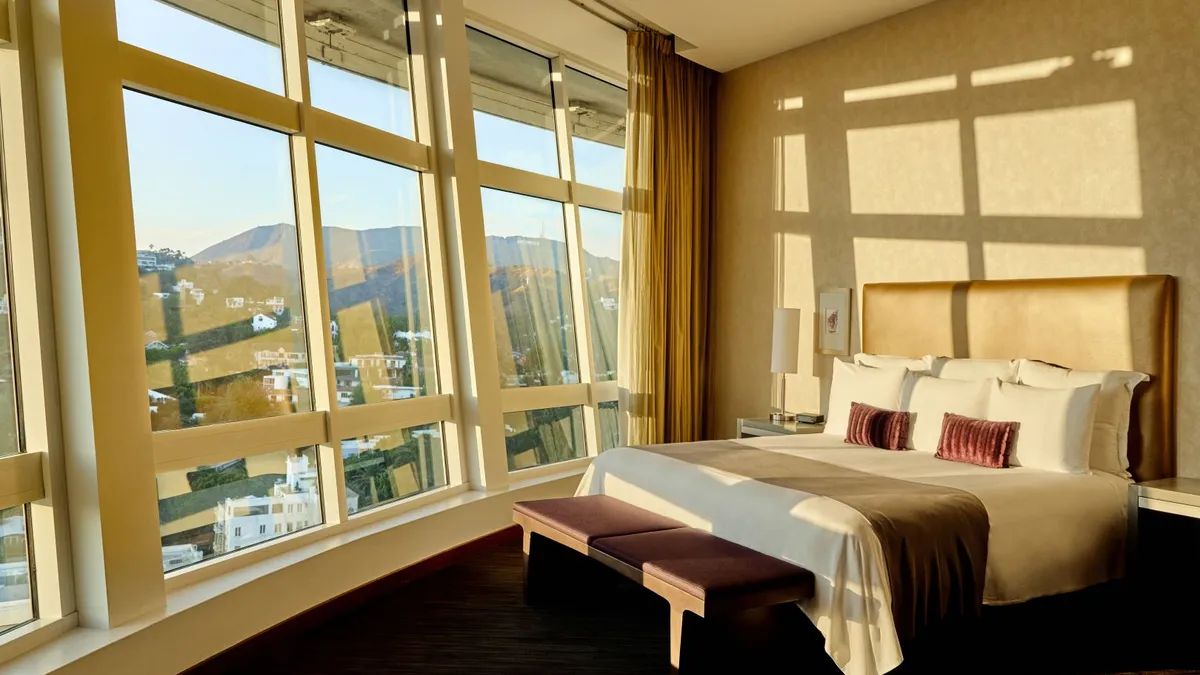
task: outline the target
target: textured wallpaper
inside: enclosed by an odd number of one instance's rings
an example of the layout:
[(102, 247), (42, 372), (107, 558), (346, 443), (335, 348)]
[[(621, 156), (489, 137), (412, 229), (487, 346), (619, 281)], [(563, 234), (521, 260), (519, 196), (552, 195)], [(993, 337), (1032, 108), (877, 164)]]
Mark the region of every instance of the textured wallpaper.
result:
[[(774, 402), (770, 361), (772, 308), (777, 305), (813, 310), (815, 292), (824, 286), (855, 288), (869, 282), (1166, 273), (1180, 277), (1180, 473), (1200, 477), (1200, 396), (1188, 395), (1200, 385), (1200, 94), (1200, 2), (1189, 0), (944, 0), (722, 75), (718, 105), (717, 213), (713, 263), (711, 435), (732, 436), (737, 417), (764, 415)], [(789, 410), (818, 410), (828, 387), (829, 357), (812, 357), (787, 381)], [(811, 337), (806, 335), (801, 354), (811, 353)]]

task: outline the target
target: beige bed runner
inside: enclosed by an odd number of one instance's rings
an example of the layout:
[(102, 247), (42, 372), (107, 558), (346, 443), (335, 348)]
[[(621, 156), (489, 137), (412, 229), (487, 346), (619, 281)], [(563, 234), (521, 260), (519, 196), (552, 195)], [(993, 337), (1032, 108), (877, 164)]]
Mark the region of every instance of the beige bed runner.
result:
[(758, 449), (728, 440), (638, 447), (637, 449), (840, 502), (862, 514), (877, 534), (886, 562), (892, 599), (892, 613), (898, 637), (903, 642), (944, 618), (978, 615), (982, 607), (990, 523), (984, 506), (974, 495), (961, 490), (879, 476), (797, 456)]

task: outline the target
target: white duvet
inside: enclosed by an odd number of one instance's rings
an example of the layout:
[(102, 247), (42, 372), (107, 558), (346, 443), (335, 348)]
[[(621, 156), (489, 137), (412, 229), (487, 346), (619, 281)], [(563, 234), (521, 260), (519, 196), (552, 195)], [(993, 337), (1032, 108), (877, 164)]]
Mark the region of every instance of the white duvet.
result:
[[(599, 455), (583, 478), (576, 494), (606, 494), (806, 568), (816, 575), (816, 594), (801, 606), (824, 636), (826, 651), (846, 674), (880, 675), (901, 664), (902, 656), (891, 615), (887, 569), (877, 537), (863, 516), (840, 502), (630, 448), (616, 448)], [(984, 602), (1002, 604), (1077, 590), (1121, 576), (1123, 572), (1128, 481), (1103, 473), (1088, 475), (1055, 473), (1029, 468), (991, 469), (936, 459), (932, 454), (914, 451), (896, 452), (846, 445), (839, 436), (812, 434), (738, 441), (762, 449), (791, 454), (878, 475), (961, 489), (978, 496), (991, 520)]]

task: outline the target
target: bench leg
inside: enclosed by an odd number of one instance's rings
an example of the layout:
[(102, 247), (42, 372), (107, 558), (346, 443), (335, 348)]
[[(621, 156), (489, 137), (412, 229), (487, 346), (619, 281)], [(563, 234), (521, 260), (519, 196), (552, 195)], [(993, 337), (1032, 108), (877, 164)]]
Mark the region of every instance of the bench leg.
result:
[(524, 535), (524, 595), (526, 604), (530, 606), (546, 605), (564, 594), (564, 589), (570, 588), (570, 574), (578, 554), (538, 534), (526, 531)]
[(680, 609), (673, 605), (670, 609), (670, 660), (673, 670), (677, 673), (680, 667), (682, 647), (684, 620), (684, 610)]

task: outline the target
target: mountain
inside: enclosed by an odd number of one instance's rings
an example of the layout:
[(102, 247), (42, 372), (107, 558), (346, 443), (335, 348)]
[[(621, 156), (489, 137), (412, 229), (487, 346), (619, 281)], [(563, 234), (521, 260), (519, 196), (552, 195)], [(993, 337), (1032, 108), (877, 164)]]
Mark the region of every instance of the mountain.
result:
[[(335, 267), (346, 266), (374, 267), (391, 263), (420, 251), (423, 244), (421, 228), (412, 226), (361, 230), (331, 227), (323, 228), (327, 266)], [(249, 261), (277, 265), (296, 260), (296, 229), (290, 224), (274, 224), (255, 227), (211, 246), (191, 257), (196, 263), (233, 262)]]
[[(360, 230), (332, 227), (324, 228), (326, 263), (329, 268), (347, 267), (376, 268), (402, 262), (420, 252), (423, 246), (423, 231), (415, 225)], [(217, 243), (191, 257), (197, 263), (237, 263), (249, 261), (271, 265), (279, 265), (296, 260), (296, 230), (291, 224), (276, 224), (256, 227)], [(522, 267), (545, 270), (565, 267), (566, 247), (564, 243), (537, 238), (487, 236), (487, 247), (498, 267)], [(620, 264), (615, 260), (585, 253), (585, 264), (594, 276), (618, 276)]]

